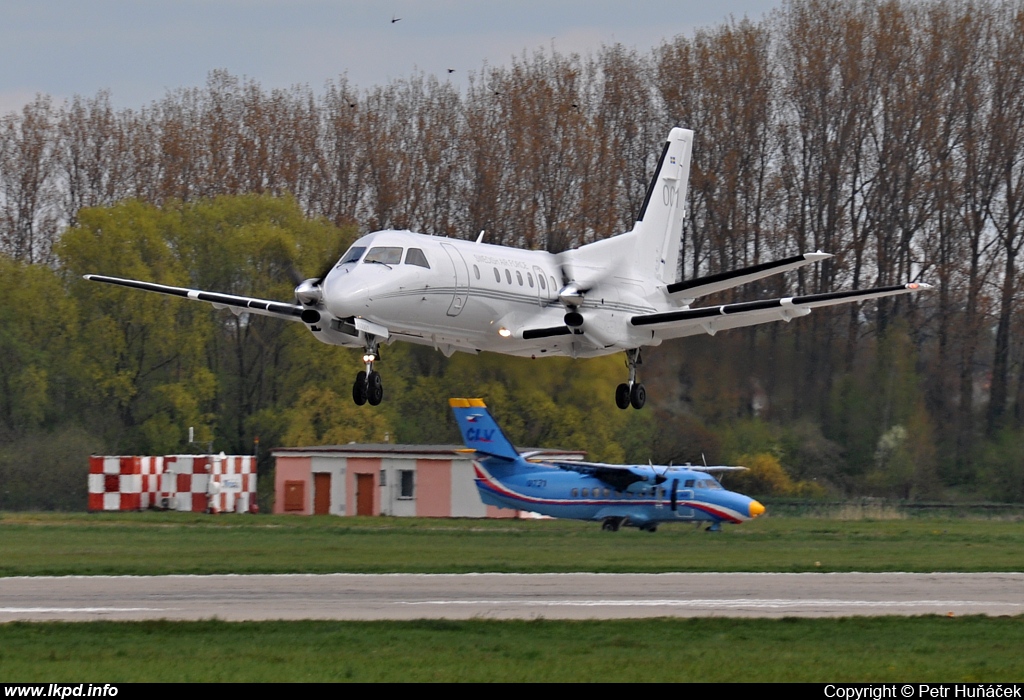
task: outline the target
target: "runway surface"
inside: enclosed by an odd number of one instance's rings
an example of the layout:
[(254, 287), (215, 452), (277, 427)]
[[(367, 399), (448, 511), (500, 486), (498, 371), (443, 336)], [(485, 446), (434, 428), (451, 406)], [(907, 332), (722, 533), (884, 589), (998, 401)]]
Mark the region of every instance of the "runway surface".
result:
[(240, 575), (130, 577), (0, 577), (0, 620), (128, 620), (159, 619), (190, 620), (216, 618), (227, 620), (314, 619), (354, 620), (439, 618), (556, 619), (671, 617), (829, 617), (859, 615), (1017, 615), (1024, 614), (1024, 573), (876, 573), (790, 574), (729, 573), (581, 574), (497, 574), (429, 575), (420, 574)]

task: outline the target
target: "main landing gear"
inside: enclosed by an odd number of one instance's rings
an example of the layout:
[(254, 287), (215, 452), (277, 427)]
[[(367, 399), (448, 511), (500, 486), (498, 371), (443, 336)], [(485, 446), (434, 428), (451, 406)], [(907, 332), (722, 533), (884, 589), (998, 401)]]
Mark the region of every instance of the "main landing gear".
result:
[(642, 364), (640, 348), (626, 350), (629, 373), (628, 382), (618, 385), (615, 396), (616, 405), (621, 409), (626, 409), (631, 405), (636, 409), (642, 408), (646, 400), (646, 391), (643, 384), (636, 380), (637, 367)]
[(363, 405), (367, 403), (374, 406), (381, 404), (383, 396), (382, 378), (378, 372), (373, 369), (374, 362), (380, 359), (378, 343), (375, 337), (369, 336), (366, 344), (366, 348), (363, 358), (365, 369), (357, 373), (352, 392), (353, 400), (356, 405)]

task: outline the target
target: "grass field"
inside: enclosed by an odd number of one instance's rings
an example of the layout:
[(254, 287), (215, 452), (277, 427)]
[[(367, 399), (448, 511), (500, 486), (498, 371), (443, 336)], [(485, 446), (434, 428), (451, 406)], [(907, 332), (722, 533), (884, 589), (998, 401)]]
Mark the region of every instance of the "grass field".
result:
[(518, 621), (310, 622), (228, 623), (224, 622), (62, 623), (0, 625), (0, 679), (6, 682), (248, 681), (580, 681), (584, 682), (749, 681), (856, 682), (883, 681), (943, 682), (1020, 681), (1024, 676), (1024, 617), (1002, 618), (883, 617), (822, 620), (657, 619), (640, 621)]
[(629, 529), (614, 533), (602, 532), (597, 524), (572, 521), (454, 520), (440, 519), (206, 515), (154, 512), (115, 514), (0, 514), (0, 576), (33, 575), (385, 572), (483, 572), (848, 571), (1020, 571), (1024, 566), (1024, 525), (1019, 521), (939, 518), (838, 520), (807, 518), (766, 518), (727, 528), (723, 533), (706, 533), (689, 525), (663, 526), (656, 534)]

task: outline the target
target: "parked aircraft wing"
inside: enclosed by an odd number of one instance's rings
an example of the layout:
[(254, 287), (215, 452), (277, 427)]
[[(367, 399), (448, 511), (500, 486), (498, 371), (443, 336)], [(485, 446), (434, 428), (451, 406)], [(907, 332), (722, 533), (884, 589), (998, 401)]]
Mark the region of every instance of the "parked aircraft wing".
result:
[(724, 305), (638, 315), (631, 317), (632, 326), (653, 326), (659, 337), (666, 338), (681, 337), (703, 333), (713, 335), (720, 330), (742, 327), (783, 320), (788, 321), (794, 318), (806, 315), (816, 308), (931, 289), (931, 285), (920, 283), (912, 283), (902, 285), (745, 302)]
[(235, 313), (249, 312), (299, 322), (304, 309), (299, 305), (190, 289), (159, 284), (97, 275), (83, 275), (86, 280), (99, 282), (207, 302), (218, 308), (229, 308)]
[(545, 462), (545, 463), (567, 471), (572, 471), (588, 475), (598, 479), (619, 490), (624, 490), (634, 483), (649, 480), (649, 475), (654, 478), (653, 483), (661, 483), (665, 481), (664, 477), (657, 474), (652, 467), (651, 474), (640, 473), (631, 466), (621, 465), (612, 465), (583, 462)]
[(692, 301), (698, 298), (801, 267), (833, 257), (831, 254), (818, 251), (770, 262), (669, 284), (666, 289), (671, 296), (683, 298)]

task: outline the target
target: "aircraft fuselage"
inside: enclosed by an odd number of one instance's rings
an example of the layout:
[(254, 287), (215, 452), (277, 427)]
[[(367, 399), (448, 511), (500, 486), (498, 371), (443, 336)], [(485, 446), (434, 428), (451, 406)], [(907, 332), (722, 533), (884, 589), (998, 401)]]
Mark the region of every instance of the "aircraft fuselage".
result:
[[(566, 304), (558, 297), (564, 286), (563, 267), (586, 271), (569, 253), (556, 254), (436, 237), (411, 232), (388, 230), (369, 234), (357, 240), (349, 251), (363, 251), (358, 259), (337, 264), (323, 282), (323, 307), (336, 319), (359, 318), (387, 329), (389, 342), (397, 340), (433, 346), (449, 355), (456, 350), (470, 352), (489, 351), (522, 356), (562, 355), (593, 357), (651, 343), (654, 333), (645, 329), (630, 330), (628, 317), (658, 310), (646, 297), (659, 292), (641, 279), (615, 278), (616, 284), (596, 284), (579, 297), (576, 307), (587, 319), (580, 333), (565, 331)], [(323, 326), (316, 336), (325, 343), (362, 347), (365, 341), (354, 326), (337, 323)], [(523, 336), (536, 329), (557, 329), (561, 334), (532, 338)], [(374, 251), (399, 262), (368, 261)]]

